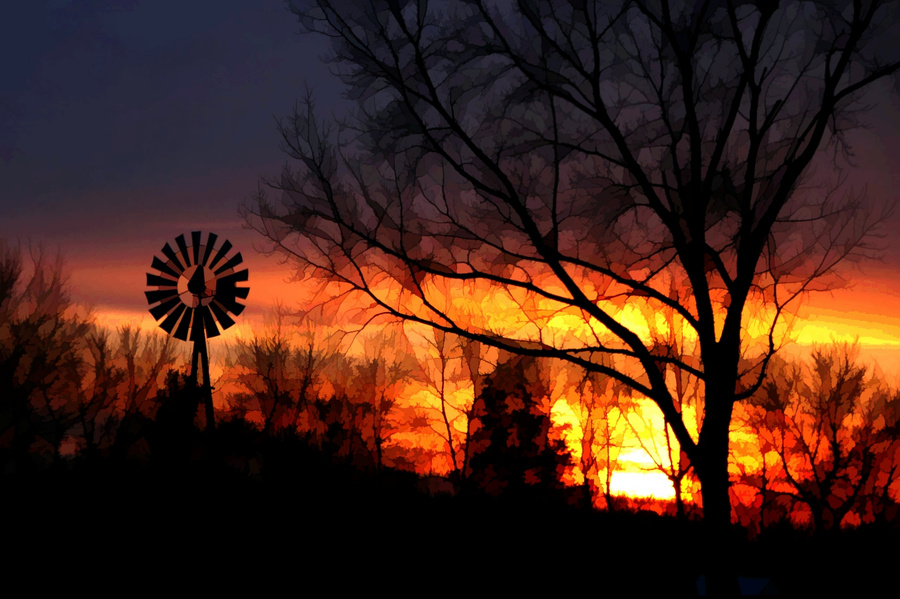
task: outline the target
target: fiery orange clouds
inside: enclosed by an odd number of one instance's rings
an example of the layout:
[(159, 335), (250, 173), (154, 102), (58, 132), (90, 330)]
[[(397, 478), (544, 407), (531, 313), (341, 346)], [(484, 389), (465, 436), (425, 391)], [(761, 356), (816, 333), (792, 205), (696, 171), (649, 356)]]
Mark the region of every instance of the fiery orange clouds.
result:
[[(784, 353), (802, 357), (811, 345), (858, 340), (864, 362), (879, 365), (889, 380), (895, 380), (900, 370), (900, 317), (892, 311), (899, 294), (885, 280), (883, 286), (870, 283), (832, 292), (813, 294), (799, 307), (788, 334), (794, 341), (783, 348)], [(658, 468), (659, 464), (669, 465), (663, 448), (674, 439), (665, 440), (662, 420), (652, 402), (636, 398), (643, 419), (639, 422), (626, 419), (619, 423), (623, 439), (610, 483), (612, 494), (669, 499), (674, 496), (673, 484)], [(236, 327), (212, 342), (213, 378), (222, 375), (221, 355), (226, 345), (238, 337), (248, 338), (265, 327), (265, 310), (280, 301), (288, 309), (304, 307), (293, 297), (307, 302), (311, 299), (301, 283), (288, 283), (285, 270), (260, 261), (260, 268), (251, 268), (249, 308)], [(147, 331), (157, 328), (142, 302), (141, 286), (132, 273), (106, 269), (101, 263), (76, 269), (75, 283), (103, 279), (103, 284), (135, 289), (133, 306), (94, 306), (97, 323), (113, 328), (127, 323), (136, 324)], [(455, 298), (454, 306), (482, 313), (494, 328), (507, 333), (531, 336), (538, 330), (536, 323), (521, 319), (521, 307), (507, 296)], [(562, 438), (577, 461), (581, 458), (583, 431), (573, 408), (579, 399), (561, 394), (552, 398), (553, 434)], [(539, 334), (552, 337), (570, 336), (585, 328), (585, 322), (575, 314), (559, 313), (547, 317)], [(637, 309), (626, 307), (619, 312), (621, 319), (643, 335), (653, 326), (663, 324)], [(403, 393), (411, 404), (425, 404), (436, 401), (434, 393), (419, 383), (410, 382)], [(440, 440), (403, 434), (396, 437), (397, 442), (433, 448)], [(457, 385), (451, 390), (459, 402), (471, 401), (472, 391)], [(577, 465), (569, 474), (568, 484), (581, 484), (584, 474)], [(217, 404), (222, 405), (230, 386), (224, 385), (217, 389)], [(438, 459), (431, 466), (436, 470), (449, 469)], [(690, 489), (683, 488), (685, 500), (691, 501)], [(347, 351), (356, 352), (361, 349), (348, 347)]]

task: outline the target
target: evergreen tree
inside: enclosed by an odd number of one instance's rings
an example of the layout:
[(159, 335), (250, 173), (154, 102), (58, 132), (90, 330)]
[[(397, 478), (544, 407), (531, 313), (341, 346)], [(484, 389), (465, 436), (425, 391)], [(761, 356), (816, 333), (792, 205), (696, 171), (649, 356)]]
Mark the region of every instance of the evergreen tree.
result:
[(477, 420), (472, 436), (471, 482), (474, 487), (495, 496), (561, 498), (564, 488), (561, 478), (563, 471), (572, 464), (572, 459), (562, 440), (550, 438), (549, 394), (547, 386), (537, 377), (538, 366), (534, 358), (519, 356), (500, 365), (487, 379), (480, 395), (476, 400), (473, 415)]

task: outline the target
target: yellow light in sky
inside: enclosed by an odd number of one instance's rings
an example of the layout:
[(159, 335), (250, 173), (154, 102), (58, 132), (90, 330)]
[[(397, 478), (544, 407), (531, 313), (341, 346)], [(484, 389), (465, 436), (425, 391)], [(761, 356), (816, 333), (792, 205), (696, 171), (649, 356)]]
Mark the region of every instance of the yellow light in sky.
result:
[(675, 496), (673, 485), (663, 473), (656, 471), (643, 472), (639, 471), (615, 471), (611, 478), (611, 493), (615, 495), (625, 495), (635, 497), (649, 497), (666, 500), (673, 500)]
[[(546, 301), (536, 301), (540, 313), (530, 321), (523, 312), (522, 303), (502, 289), (484, 288), (449, 291), (444, 296), (456, 313), (465, 315), (460, 322), (465, 325), (478, 326), (520, 338), (573, 345), (611, 339), (610, 333), (596, 321), (586, 319), (580, 311), (573, 309), (558, 310), (559, 306)], [(644, 417), (644, 425), (634, 424), (622, 445), (611, 481), (611, 493), (668, 500), (674, 498), (674, 490), (668, 478), (655, 468), (655, 463), (647, 451), (655, 451), (657, 460), (666, 464), (664, 426), (655, 405), (647, 399), (631, 398)], [(864, 353), (867, 347), (879, 348), (888, 368), (900, 364), (900, 321), (886, 317), (855, 318), (847, 312), (801, 311), (787, 332), (801, 345), (858, 340)], [(550, 415), (556, 432), (565, 443), (577, 464), (581, 459), (583, 430), (577, 414), (578, 397), (564, 397), (555, 393)], [(662, 313), (647, 311), (644, 300), (637, 300), (622, 306), (604, 303), (612, 316), (648, 342), (653, 332), (665, 336), (670, 326)], [(158, 325), (141, 307), (139, 313), (100, 307), (95, 312), (97, 323), (112, 329), (130, 322), (147, 332), (159, 331)], [(751, 343), (767, 332), (772, 313), (764, 309), (749, 310), (744, 322), (747, 341)], [(412, 404), (435, 406), (439, 400), (434, 393), (426, 390), (419, 384), (409, 382), (405, 395)], [(441, 449), (439, 438), (421, 434), (403, 433), (396, 438), (402, 439), (405, 445)], [(471, 402), (471, 387), (456, 386), (450, 391), (451, 402), (461, 406)], [(232, 333), (247, 338), (262, 330), (257, 322), (246, 319)], [(696, 417), (691, 406), (684, 408), (685, 420), (691, 434), (696, 438)], [(409, 337), (417, 353), (427, 350), (427, 344), (413, 336)], [(686, 345), (695, 337), (686, 327), (680, 332)], [(571, 484), (575, 484), (583, 474), (577, 469)], [(637, 441), (639, 435), (646, 449), (642, 449)], [(359, 347), (353, 347), (351, 353), (359, 353)]]

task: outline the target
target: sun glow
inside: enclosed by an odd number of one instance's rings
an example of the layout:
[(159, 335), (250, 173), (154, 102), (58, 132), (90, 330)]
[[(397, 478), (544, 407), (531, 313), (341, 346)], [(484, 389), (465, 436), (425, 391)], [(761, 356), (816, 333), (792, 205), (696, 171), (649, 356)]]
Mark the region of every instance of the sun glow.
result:
[(618, 471), (612, 474), (611, 491), (614, 495), (634, 497), (638, 498), (647, 497), (666, 500), (673, 500), (675, 496), (674, 488), (670, 480), (661, 472), (633, 470), (629, 471)]
[[(657, 406), (645, 398), (630, 397), (623, 403), (621, 419), (614, 410), (607, 415), (617, 428), (608, 430), (617, 443), (616, 452), (606, 453), (595, 429), (592, 449), (596, 462), (588, 473), (582, 472), (586, 447), (584, 415), (579, 415), (581, 398), (573, 374), (560, 373), (551, 385), (549, 413), (553, 427), (551, 433), (564, 442), (576, 465), (564, 476), (568, 485), (581, 485), (589, 475), (601, 490), (607, 485), (611, 494), (672, 500), (676, 493), (668, 474), (680, 451), (672, 434), (668, 435)], [(433, 293), (438, 306), (456, 316), (460, 324), (529, 341), (572, 347), (611, 341), (610, 331), (578, 310), (517, 296), (502, 289), (466, 287), (443, 290), (425, 281), (426, 294)], [(864, 357), (877, 354), (892, 375), (900, 361), (900, 320), (879, 316), (849, 318), (845, 312), (801, 310), (776, 333), (796, 339), (794, 348), (839, 340), (858, 340)], [(431, 425), (413, 428), (403, 425), (397, 429), (386, 444), (410, 453), (423, 452), (433, 455), (432, 459), (417, 462), (417, 470), (447, 475), (453, 468), (445, 424), (433, 419), (441, 411), (441, 399), (436, 389), (411, 375), (396, 394), (404, 415), (416, 414), (422, 424), (430, 413)], [(687, 349), (696, 341), (690, 330), (662, 312), (653, 311), (641, 300), (625, 305), (602, 303), (612, 316), (644, 340), (674, 338)], [(350, 356), (364, 356), (368, 350), (363, 340), (390, 325), (378, 320), (358, 335), (354, 332), (370, 317), (363, 302), (344, 303), (352, 315), (344, 318), (335, 315), (319, 328), (324, 338), (335, 336), (348, 340), (339, 350)], [(461, 369), (461, 354), (456, 353), (454, 367), (446, 373), (453, 378), (444, 389), (445, 409), (451, 417), (451, 435), (456, 446), (465, 438), (465, 411), (471, 407), (474, 396), (472, 382)], [(135, 325), (142, 331), (157, 332), (157, 324), (145, 313), (98, 306), (94, 311), (96, 323), (114, 330), (125, 324)], [(433, 377), (436, 357), (431, 328), (406, 322), (403, 332), (419, 369), (431, 362)], [(736, 421), (732, 430), (733, 472), (753, 473), (761, 469), (764, 458), (747, 449), (752, 435)], [(213, 378), (221, 381), (215, 392), (216, 407), (225, 406), (225, 394), (236, 390), (225, 371), (220, 351), (213, 347)], [(238, 338), (250, 339), (266, 330), (261, 317), (241, 319), (226, 340), (219, 340), (221, 350)], [(772, 312), (762, 309), (749, 311), (745, 329), (750, 345), (768, 332)], [(700, 420), (693, 404), (682, 406), (688, 431), (696, 438)], [(489, 374), (498, 357), (482, 347), (480, 375)], [(427, 315), (422, 301), (396, 286), (391, 292), (405, 292), (411, 304)], [(689, 486), (682, 484), (684, 501), (693, 501)], [(743, 491), (734, 490), (739, 499)]]

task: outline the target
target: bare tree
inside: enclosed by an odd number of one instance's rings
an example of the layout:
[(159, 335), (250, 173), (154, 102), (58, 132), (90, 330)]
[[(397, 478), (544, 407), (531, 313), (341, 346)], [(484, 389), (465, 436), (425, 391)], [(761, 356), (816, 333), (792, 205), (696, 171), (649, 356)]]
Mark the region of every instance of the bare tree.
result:
[(146, 333), (128, 323), (117, 328), (119, 361), (126, 374), (124, 382), (125, 387), (120, 395), (124, 403), (119, 407), (125, 414), (140, 414), (151, 416), (154, 405), (152, 401), (165, 373), (170, 369), (176, 368), (180, 360), (178, 348), (174, 339), (159, 332)]
[(423, 336), (417, 335), (424, 343), (424, 350), (417, 357), (418, 367), (412, 377), (425, 387), (435, 400), (422, 408), (430, 430), (446, 444), (446, 454), (454, 482), (460, 483), (465, 477), (470, 455), (468, 450), (471, 433), (471, 418), (474, 399), (474, 383), (466, 357), (467, 346), (475, 342), (438, 330), (431, 330)]
[(683, 494), (683, 483), (691, 470), (691, 465), (679, 447), (671, 432), (671, 428), (667, 424), (663, 423), (662, 443), (658, 443), (656, 434), (640, 434), (644, 431), (653, 428), (652, 420), (644, 413), (645, 408), (639, 406), (627, 413), (629, 417), (627, 421), (640, 447), (653, 463), (652, 470), (662, 473), (671, 482), (673, 489), (677, 516), (681, 518), (686, 516)]
[[(897, 73), (900, 63), (871, 40), (890, 19), (886, 1), (748, 3), (739, 0), (578, 2), (527, 0), (491, 7), (483, 0), (433, 5), (392, 0), (355, 5), (320, 1), (292, 7), (304, 28), (332, 39), (335, 62), (361, 109), (349, 140), (316, 123), (310, 102), (282, 124), (284, 147), (300, 170), (287, 169), (268, 186), (282, 192), (286, 210), (273, 207), (264, 190), (246, 207), (249, 221), (312, 272), (333, 279), (341, 290), (364, 292), (383, 314), (419, 322), (517, 353), (563, 359), (618, 380), (657, 403), (701, 483), (704, 515), (709, 527), (710, 592), (737, 591), (725, 544), (731, 519), (728, 467), (729, 430), (734, 404), (755, 392), (779, 343), (777, 322), (790, 302), (812, 288), (842, 260), (868, 249), (863, 241), (881, 215), (860, 211), (861, 198), (837, 195), (835, 181), (810, 181), (807, 171), (824, 149), (847, 150), (846, 130), (855, 124), (859, 94), (876, 82)], [(660, 352), (625, 318), (624, 304), (671, 310), (698, 339), (700, 360)], [(457, 298), (467, 285), (480, 284), (520, 308), (521, 326), (473, 319), (446, 295), (447, 281), (458, 283)], [(685, 426), (663, 372), (673, 364), (704, 383), (703, 425), (695, 438)], [(556, 342), (540, 319), (562, 314), (581, 321), (581, 342)], [(747, 315), (761, 304), (762, 343), (747, 332)]]
[[(647, 407), (636, 403), (628, 412), (628, 423), (640, 446), (653, 463), (654, 469), (667, 477), (673, 486), (677, 516), (682, 517), (686, 515), (682, 487), (693, 468), (687, 453), (682, 450), (672, 427), (664, 413), (661, 434), (640, 434), (637, 429), (653, 431), (653, 422), (659, 411), (648, 415)], [(701, 379), (693, 376), (676, 362), (662, 369), (673, 400), (673, 407), (692, 435), (702, 426), (699, 417), (702, 411)], [(654, 353), (659, 355), (678, 356), (683, 360), (699, 362), (696, 345), (686, 338), (683, 324), (670, 309), (643, 316), (649, 321), (655, 321), (655, 326), (647, 332), (651, 340)]]
[(320, 381), (320, 372), (327, 354), (311, 329), (307, 328), (295, 339), (290, 334), (290, 330), (284, 323), (284, 315), (280, 308), (276, 308), (273, 325), (264, 332), (249, 339), (238, 339), (227, 355), (225, 365), (226, 375), (244, 391), (233, 394), (229, 397), (233, 412), (245, 417), (251, 412), (258, 412), (262, 420), (262, 427), (264, 434), (285, 429), (304, 429), (298, 432), (308, 433), (308, 411)]
[(238, 339), (235, 354), (228, 362), (229, 370), (233, 371), (237, 383), (247, 390), (232, 397), (231, 401), (240, 405), (243, 412), (254, 411), (258, 412), (262, 419), (262, 429), (264, 433), (271, 433), (295, 422), (299, 398), (295, 392), (296, 379), (291, 372), (291, 361), (293, 349), (279, 327), (276, 331), (254, 337), (248, 340)]
[[(816, 533), (821, 533), (841, 525), (852, 511), (858, 518), (875, 519), (891, 502), (887, 491), (898, 479), (900, 440), (897, 435), (900, 395), (867, 373), (867, 368), (858, 363), (858, 349), (846, 346), (836, 346), (828, 349), (816, 348), (807, 366), (790, 362), (777, 369), (764, 384), (755, 403), (765, 410), (752, 424), (759, 438), (763, 461), (757, 479), (759, 492), (765, 495), (789, 497), (796, 504), (805, 507)], [(767, 463), (767, 453), (774, 454), (773, 464)]]
[(68, 294), (67, 279), (60, 254), (52, 257), (40, 246), (30, 247), (28, 263), (22, 259), (21, 250), (0, 242), (0, 439), (0, 466), (5, 470), (26, 469), (39, 454), (48, 455), (53, 462), (59, 460), (63, 441), (76, 419), (76, 400), (82, 380), (84, 338), (90, 331), (89, 315), (79, 314), (71, 303)]
[(402, 336), (396, 331), (377, 336), (370, 337), (365, 340), (367, 358), (360, 361), (354, 369), (352, 384), (353, 392), (348, 396), (353, 407), (355, 427), (361, 434), (361, 440), (373, 458), (376, 471), (380, 471), (385, 463), (385, 447), (391, 439), (402, 428), (392, 414), (400, 401), (401, 392), (415, 368), (415, 361), (411, 352), (401, 345)]
[(315, 393), (309, 399), (306, 414), (306, 424), (310, 438), (319, 448), (340, 458), (348, 459), (363, 468), (370, 468), (377, 472), (397, 461), (394, 455), (388, 455), (390, 448), (396, 448), (397, 444), (392, 442), (394, 436), (418, 425), (411, 405), (401, 399), (416, 366), (414, 356), (405, 345), (405, 340), (397, 330), (386, 330), (379, 333), (352, 337), (363, 349), (363, 356), (352, 356), (339, 352), (330, 353), (319, 361), (321, 380), (315, 383)]
[(113, 446), (121, 414), (117, 409), (118, 395), (128, 373), (115, 364), (115, 348), (110, 339), (110, 331), (96, 326), (85, 339), (86, 351), (89, 355), (88, 368), (84, 379), (78, 389), (74, 409), (75, 428), (79, 429), (84, 455), (89, 458), (97, 458), (101, 452)]
[(584, 478), (585, 493), (590, 497), (598, 494), (604, 498), (607, 510), (612, 511), (616, 510), (616, 504), (612, 491), (612, 479), (619, 466), (619, 459), (627, 444), (625, 439), (627, 430), (626, 412), (634, 407), (628, 397), (620, 397), (621, 387), (615, 380), (596, 373), (586, 372), (579, 385), (580, 396), (578, 418), (582, 432), (582, 452), (580, 465)]

